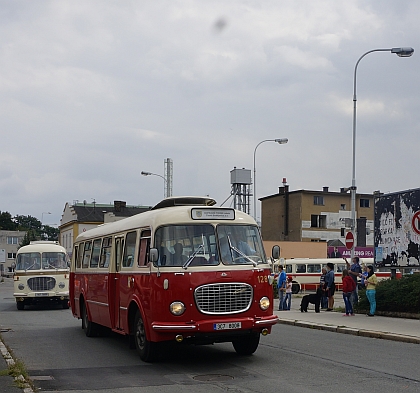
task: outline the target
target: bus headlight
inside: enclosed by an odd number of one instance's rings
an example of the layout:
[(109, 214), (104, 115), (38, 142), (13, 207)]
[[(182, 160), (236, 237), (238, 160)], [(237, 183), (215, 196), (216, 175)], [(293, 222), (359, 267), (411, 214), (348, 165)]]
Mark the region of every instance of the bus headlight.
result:
[(268, 297), (262, 297), (259, 304), (261, 309), (265, 311), (266, 310), (269, 308), (270, 304), (270, 299), (269, 301)]
[(60, 282), (58, 286), (59, 286), (60, 290), (61, 289), (65, 288), (65, 283), (61, 282)]
[(177, 301), (170, 304), (170, 312), (175, 315), (178, 316), (183, 314), (185, 310), (185, 305), (181, 302)]
[(24, 284), (20, 283), (18, 286), (19, 291), (20, 290), (24, 290), (25, 287)]

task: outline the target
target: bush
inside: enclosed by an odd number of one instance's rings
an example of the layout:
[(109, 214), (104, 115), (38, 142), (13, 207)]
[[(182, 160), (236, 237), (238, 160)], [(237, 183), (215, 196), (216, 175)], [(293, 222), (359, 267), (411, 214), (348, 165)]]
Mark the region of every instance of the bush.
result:
[[(411, 275), (404, 275), (401, 279), (385, 280), (379, 282), (376, 289), (376, 295), (377, 311), (410, 313), (420, 313), (420, 274), (415, 274)], [(354, 308), (358, 311), (369, 310), (369, 303), (366, 297), (365, 290), (359, 290), (359, 304)]]

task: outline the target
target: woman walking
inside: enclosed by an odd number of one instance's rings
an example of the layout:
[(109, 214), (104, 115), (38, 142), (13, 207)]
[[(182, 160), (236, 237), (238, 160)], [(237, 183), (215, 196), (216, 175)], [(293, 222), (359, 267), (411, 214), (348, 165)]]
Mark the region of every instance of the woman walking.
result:
[(355, 282), (349, 275), (348, 269), (344, 269), (342, 273), (342, 288), (343, 298), (345, 305), (345, 314), (342, 315), (345, 316), (354, 316), (353, 307), (351, 300), (351, 297), (356, 288), (356, 286)]
[(333, 311), (334, 303), (335, 284), (334, 279), (334, 264), (332, 263), (327, 263), (327, 273), (325, 277), (326, 295), (327, 293), (328, 301), (328, 307), (326, 311)]
[(372, 265), (368, 265), (367, 268), (368, 274), (366, 280), (365, 278), (366, 292), (366, 296), (370, 304), (370, 312), (366, 315), (373, 317), (376, 311), (376, 288), (378, 281), (376, 276)]

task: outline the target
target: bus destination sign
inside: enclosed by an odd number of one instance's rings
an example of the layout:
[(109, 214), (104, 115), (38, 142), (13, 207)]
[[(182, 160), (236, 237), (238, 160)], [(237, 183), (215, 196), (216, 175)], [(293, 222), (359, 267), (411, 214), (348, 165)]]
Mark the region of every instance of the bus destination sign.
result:
[(205, 209), (193, 208), (191, 211), (191, 215), (193, 220), (235, 220), (235, 213), (234, 209)]

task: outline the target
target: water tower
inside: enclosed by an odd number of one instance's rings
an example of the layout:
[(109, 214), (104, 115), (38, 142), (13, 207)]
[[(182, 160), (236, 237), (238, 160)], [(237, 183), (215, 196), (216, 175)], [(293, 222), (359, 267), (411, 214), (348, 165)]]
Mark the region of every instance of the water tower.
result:
[(234, 208), (244, 212), (250, 215), (250, 198), (252, 195), (250, 191), (250, 187), (252, 183), (251, 176), (251, 170), (245, 169), (237, 169), (235, 166), (231, 173), (231, 194), (234, 198)]

